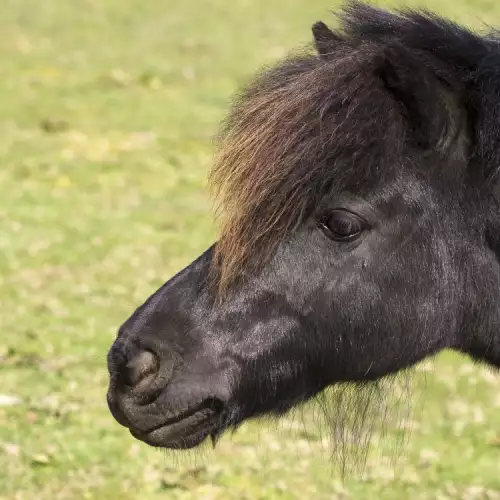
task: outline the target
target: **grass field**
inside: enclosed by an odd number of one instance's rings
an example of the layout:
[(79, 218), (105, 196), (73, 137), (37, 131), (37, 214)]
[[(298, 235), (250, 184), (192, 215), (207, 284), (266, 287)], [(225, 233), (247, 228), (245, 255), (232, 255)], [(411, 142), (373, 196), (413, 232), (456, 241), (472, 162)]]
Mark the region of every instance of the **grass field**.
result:
[[(258, 422), (248, 423), (233, 436), (224, 437), (216, 450), (183, 456), (166, 454), (138, 443), (112, 419), (105, 403), (107, 376), (105, 357), (119, 324), (156, 288), (208, 246), (215, 236), (210, 203), (205, 185), (212, 152), (211, 139), (226, 109), (231, 93), (257, 69), (310, 40), (310, 25), (316, 20), (330, 18), (335, 1), (277, 0), (3, 0), (0, 4), (0, 189), (0, 496), (1, 500), (112, 499), (261, 499), (500, 499), (500, 377), (449, 353), (419, 369), (419, 407), (409, 420), (413, 432), (395, 469), (382, 451), (370, 458), (363, 474), (341, 481), (332, 466), (320, 430), (313, 423), (288, 418), (282, 428)], [(432, 1), (425, 5), (475, 27), (482, 21), (500, 25), (500, 4), (495, 0)]]

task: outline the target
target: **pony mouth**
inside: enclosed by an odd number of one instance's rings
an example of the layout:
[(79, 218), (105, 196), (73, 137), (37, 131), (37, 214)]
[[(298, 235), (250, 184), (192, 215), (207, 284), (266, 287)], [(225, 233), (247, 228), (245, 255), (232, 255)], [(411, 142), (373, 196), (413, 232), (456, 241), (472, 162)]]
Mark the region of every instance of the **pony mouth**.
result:
[(208, 400), (195, 407), (186, 410), (167, 420), (163, 423), (156, 427), (147, 431), (138, 431), (130, 428), (129, 430), (133, 437), (151, 446), (172, 449), (188, 449), (196, 447), (200, 444), (210, 435), (216, 435), (222, 407), (221, 403), (217, 400)]

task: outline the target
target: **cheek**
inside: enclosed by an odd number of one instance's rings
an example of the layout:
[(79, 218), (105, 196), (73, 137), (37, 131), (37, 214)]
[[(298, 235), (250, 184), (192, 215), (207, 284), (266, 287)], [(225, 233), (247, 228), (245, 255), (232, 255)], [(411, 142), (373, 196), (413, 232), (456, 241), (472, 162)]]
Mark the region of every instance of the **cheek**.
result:
[(300, 337), (298, 333), (300, 329), (298, 318), (288, 315), (281, 315), (275, 317), (263, 318), (253, 321), (251, 325), (247, 327), (240, 337), (239, 341), (229, 347), (233, 354), (251, 360), (257, 360), (262, 357), (273, 356), (281, 351), (287, 350), (289, 345), (295, 344)]
[(423, 339), (440, 335), (442, 331), (450, 326), (450, 302), (449, 293), (444, 293), (446, 280), (438, 271), (441, 267), (437, 259), (426, 258), (422, 254), (419, 259), (413, 255), (411, 259), (404, 260), (395, 258), (389, 263), (369, 266), (343, 272), (329, 283), (329, 302), (332, 312), (330, 317), (333, 323), (341, 321), (347, 331), (356, 330), (369, 344), (373, 338), (394, 339), (398, 341), (413, 336)]
[(221, 346), (222, 355), (237, 359), (255, 362), (261, 358), (272, 356), (278, 359), (281, 351), (286, 350), (288, 345), (296, 344), (300, 339), (300, 307), (285, 294), (270, 290), (267, 286), (259, 289), (254, 289), (252, 293), (242, 298), (239, 304), (233, 304), (230, 311), (223, 313), (214, 324), (214, 330), (222, 341)]
[(347, 321), (350, 325), (367, 326), (372, 325), (377, 322), (383, 313), (382, 309), (386, 303), (383, 290), (373, 277), (363, 272), (351, 272), (336, 279), (334, 283), (330, 285), (331, 297), (331, 307), (337, 317), (346, 317)]

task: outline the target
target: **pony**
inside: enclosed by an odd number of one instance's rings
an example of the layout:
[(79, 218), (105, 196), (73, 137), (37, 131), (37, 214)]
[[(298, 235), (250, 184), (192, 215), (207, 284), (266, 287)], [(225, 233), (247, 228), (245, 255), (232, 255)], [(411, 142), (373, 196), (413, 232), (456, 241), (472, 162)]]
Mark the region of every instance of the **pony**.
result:
[(313, 25), (314, 50), (293, 54), (261, 72), (238, 94), (217, 138), (217, 149), (210, 181), (219, 204), (220, 228), (216, 243), (149, 297), (122, 325), (108, 353), (109, 383), (107, 398), (111, 414), (136, 438), (152, 446), (173, 449), (192, 449), (210, 437), (214, 440), (252, 417), (282, 414), (332, 387), (347, 389), (359, 420), (370, 416), (351, 396), (361, 395), (447, 348), (493, 367), (500, 368), (500, 206), (498, 194), (500, 163), (500, 36), (495, 32), (480, 35), (428, 11), (402, 10), (391, 12), (354, 1), (341, 8), (338, 28), (333, 30), (321, 21)]

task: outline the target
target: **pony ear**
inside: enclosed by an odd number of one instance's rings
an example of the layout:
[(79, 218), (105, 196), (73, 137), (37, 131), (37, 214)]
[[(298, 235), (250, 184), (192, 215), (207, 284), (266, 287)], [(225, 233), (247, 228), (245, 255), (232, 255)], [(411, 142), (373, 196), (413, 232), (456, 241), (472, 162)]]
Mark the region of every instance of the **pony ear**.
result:
[(400, 105), (409, 127), (413, 134), (413, 138), (419, 146), (426, 149), (433, 148), (444, 142), (449, 128), (450, 117), (448, 113), (447, 104), (443, 101), (444, 95), (444, 89), (442, 85), (430, 70), (415, 60), (413, 55), (402, 46), (389, 46), (384, 49), (376, 71), (386, 89), (391, 92), (394, 98)]
[(333, 53), (335, 48), (340, 44), (344, 44), (345, 43), (341, 36), (332, 31), (325, 23), (319, 21), (314, 24), (312, 29), (315, 47), (320, 57), (325, 59)]

